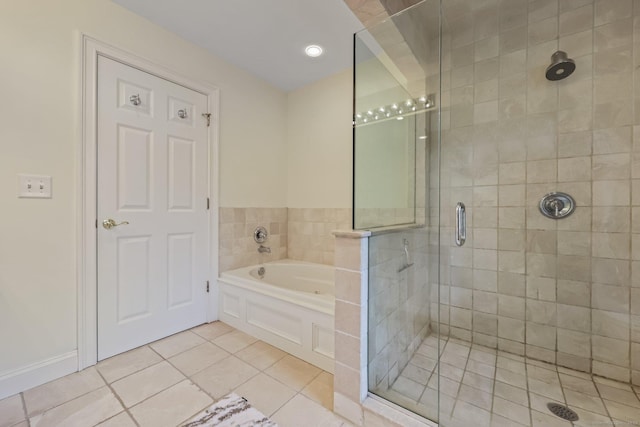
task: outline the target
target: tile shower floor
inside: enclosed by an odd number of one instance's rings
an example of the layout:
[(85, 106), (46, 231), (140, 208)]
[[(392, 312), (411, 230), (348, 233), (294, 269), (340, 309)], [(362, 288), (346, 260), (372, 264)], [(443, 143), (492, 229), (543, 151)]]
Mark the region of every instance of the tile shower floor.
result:
[[(443, 426), (506, 426), (510, 427), (527, 426), (543, 427), (566, 426), (597, 427), (612, 426), (640, 426), (640, 388), (537, 361), (454, 339), (443, 340), (441, 341), (440, 390), (440, 419)], [(430, 335), (425, 340), (389, 390), (383, 393), (413, 410), (432, 416), (437, 415), (437, 397), (438, 377), (436, 372), (438, 338)], [(546, 405), (550, 402), (556, 402), (568, 406), (579, 415), (579, 420), (573, 423), (561, 419), (551, 414)]]
[(220, 322), (214, 322), (169, 337), (100, 362), (95, 366), (10, 397), (0, 400), (0, 427), (91, 426), (116, 427), (177, 426), (201, 411), (226, 394), (233, 392), (246, 398), (250, 404), (283, 427), (351, 426), (332, 412), (333, 401), (333, 376), (320, 369)]

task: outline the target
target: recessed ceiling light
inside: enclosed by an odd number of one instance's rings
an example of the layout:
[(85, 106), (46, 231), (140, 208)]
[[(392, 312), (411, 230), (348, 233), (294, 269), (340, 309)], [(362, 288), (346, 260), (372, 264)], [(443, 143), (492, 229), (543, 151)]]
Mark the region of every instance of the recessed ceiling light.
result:
[(305, 48), (305, 52), (308, 56), (313, 57), (317, 57), (323, 54), (323, 48), (317, 45), (310, 45)]

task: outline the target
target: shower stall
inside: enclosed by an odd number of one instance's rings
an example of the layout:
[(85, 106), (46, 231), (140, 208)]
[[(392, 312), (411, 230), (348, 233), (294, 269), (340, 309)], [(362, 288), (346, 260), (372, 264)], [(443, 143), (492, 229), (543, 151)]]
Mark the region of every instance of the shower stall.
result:
[(640, 419), (640, 102), (640, 3), (629, 0), (425, 0), (354, 36), (354, 188), (353, 229), (371, 231), (368, 241), (367, 381), (369, 394), (444, 426), (539, 426), (638, 425)]

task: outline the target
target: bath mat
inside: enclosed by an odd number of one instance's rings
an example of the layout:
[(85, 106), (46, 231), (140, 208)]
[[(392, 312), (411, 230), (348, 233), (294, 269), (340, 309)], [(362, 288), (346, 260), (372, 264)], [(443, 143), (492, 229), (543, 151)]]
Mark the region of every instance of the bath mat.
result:
[(275, 427), (279, 426), (250, 405), (247, 400), (233, 393), (220, 399), (211, 406), (195, 416), (181, 427)]

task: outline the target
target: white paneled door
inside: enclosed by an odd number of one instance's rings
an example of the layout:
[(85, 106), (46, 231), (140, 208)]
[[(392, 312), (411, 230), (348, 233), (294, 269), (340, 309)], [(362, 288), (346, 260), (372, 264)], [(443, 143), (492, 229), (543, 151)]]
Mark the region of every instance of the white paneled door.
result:
[(209, 266), (208, 195), (208, 153), (207, 120), (202, 114), (207, 112), (207, 96), (107, 58), (98, 57), (98, 196), (97, 200), (98, 270), (98, 356), (100, 360), (205, 322), (207, 302), (206, 293)]

